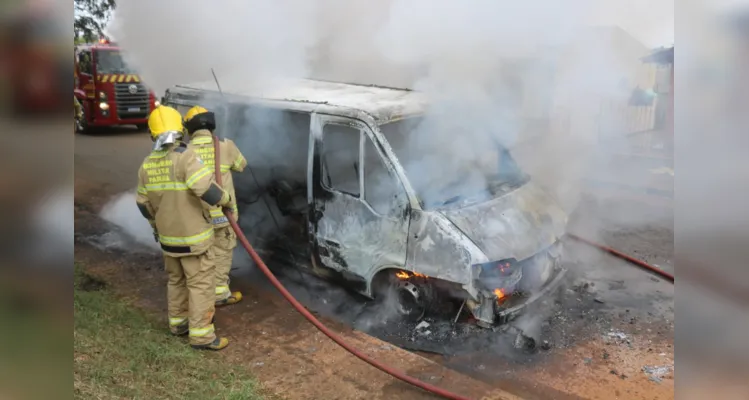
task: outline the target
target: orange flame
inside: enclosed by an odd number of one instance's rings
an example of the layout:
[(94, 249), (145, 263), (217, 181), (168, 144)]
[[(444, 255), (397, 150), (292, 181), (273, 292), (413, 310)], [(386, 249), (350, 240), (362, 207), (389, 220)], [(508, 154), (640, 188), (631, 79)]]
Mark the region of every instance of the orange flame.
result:
[(405, 271), (399, 271), (395, 274), (397, 278), (402, 280), (406, 280), (412, 277), (417, 277), (428, 278), (428, 276), (426, 275), (415, 272), (412, 272), (412, 275)]
[(506, 296), (502, 289), (497, 288), (497, 289), (494, 290), (494, 293), (497, 298), (497, 303), (500, 304), (504, 301), (503, 300), (505, 297)]
[(402, 279), (404, 280), (409, 278), (409, 274), (403, 271), (399, 271), (395, 274), (397, 278)]

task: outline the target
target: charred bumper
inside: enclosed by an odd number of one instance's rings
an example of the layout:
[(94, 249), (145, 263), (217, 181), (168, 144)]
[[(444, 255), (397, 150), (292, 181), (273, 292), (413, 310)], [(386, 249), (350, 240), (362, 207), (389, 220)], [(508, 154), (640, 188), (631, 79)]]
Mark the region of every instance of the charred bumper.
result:
[(565, 268), (560, 267), (554, 269), (553, 274), (549, 281), (537, 291), (536, 291), (519, 304), (503, 309), (500, 308), (496, 310), (496, 316), (495, 323), (503, 324), (512, 320), (518, 316), (523, 310), (549, 295), (559, 287), (567, 271)]
[[(468, 305), (479, 325), (488, 328), (494, 325), (507, 323), (516, 317), (527, 308), (553, 292), (559, 287), (567, 271), (562, 264), (562, 244), (558, 242), (535, 256), (514, 265), (506, 264), (510, 269), (497, 276), (481, 274), (475, 285), (480, 288), (480, 295), (478, 301), (468, 301)], [(490, 288), (501, 288), (500, 293)]]

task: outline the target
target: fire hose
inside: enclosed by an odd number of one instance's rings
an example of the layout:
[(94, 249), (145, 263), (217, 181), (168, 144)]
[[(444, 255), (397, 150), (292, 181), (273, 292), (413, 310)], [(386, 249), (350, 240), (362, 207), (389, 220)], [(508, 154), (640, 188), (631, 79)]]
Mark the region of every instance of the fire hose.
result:
[(571, 233), (566, 234), (571, 238), (601, 250), (624, 260), (645, 270), (656, 274), (672, 283), (675, 282), (674, 276), (667, 272), (653, 266), (640, 260), (627, 255), (607, 246), (599, 244)]
[[(361, 352), (349, 344), (339, 335), (328, 328), (311, 313), (289, 292), (270, 270), (252, 246), (233, 217), (231, 211), (225, 209), (224, 212), (239, 241), (258, 267), (273, 285), (294, 308), (313, 325), (330, 339), (356, 357), (376, 368), (396, 378), (426, 391), (447, 399), (462, 400), (467, 400), (467, 398), (409, 376), (403, 372), (375, 360)], [(660, 276), (674, 283), (674, 276), (651, 265), (610, 248), (583, 238), (574, 234), (567, 234), (572, 238), (602, 250)], [(218, 137), (213, 135), (215, 157), (215, 178), (218, 184), (222, 186), (222, 179), (220, 167), (220, 146)]]

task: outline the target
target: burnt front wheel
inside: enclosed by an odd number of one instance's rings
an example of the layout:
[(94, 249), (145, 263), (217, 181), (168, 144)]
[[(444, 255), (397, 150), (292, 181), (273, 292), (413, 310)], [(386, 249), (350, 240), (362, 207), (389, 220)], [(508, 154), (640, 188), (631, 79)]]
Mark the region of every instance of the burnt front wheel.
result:
[(419, 320), (424, 316), (426, 309), (423, 292), (419, 285), (413, 283), (408, 281), (399, 281), (396, 286), (397, 303), (396, 308), (401, 316), (406, 319), (415, 322)]

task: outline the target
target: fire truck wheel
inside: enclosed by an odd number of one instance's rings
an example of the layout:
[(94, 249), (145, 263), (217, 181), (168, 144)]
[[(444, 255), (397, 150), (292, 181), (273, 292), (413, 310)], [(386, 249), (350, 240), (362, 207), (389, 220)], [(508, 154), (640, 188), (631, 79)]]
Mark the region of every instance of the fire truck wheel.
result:
[(143, 131), (148, 132), (148, 125), (146, 124), (137, 124), (136, 126), (139, 131)]

